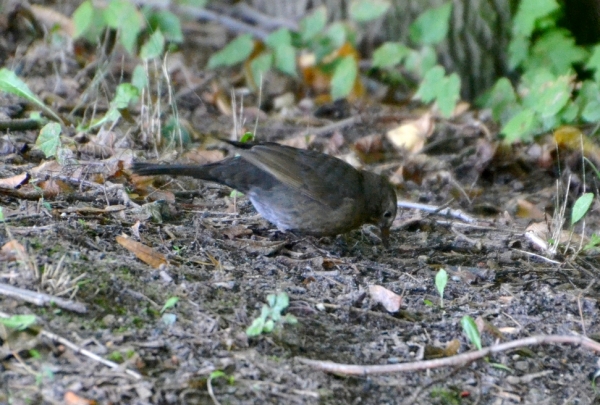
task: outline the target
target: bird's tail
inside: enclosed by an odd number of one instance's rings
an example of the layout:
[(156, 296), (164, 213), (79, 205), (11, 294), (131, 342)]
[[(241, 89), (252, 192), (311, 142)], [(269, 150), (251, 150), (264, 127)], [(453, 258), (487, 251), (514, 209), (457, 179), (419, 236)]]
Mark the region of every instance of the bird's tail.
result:
[(142, 176), (157, 175), (188, 176), (204, 180), (219, 182), (219, 179), (215, 178), (211, 172), (214, 167), (214, 164), (202, 165), (190, 165), (174, 164), (165, 165), (149, 163), (136, 162), (132, 165), (131, 169), (134, 173)]

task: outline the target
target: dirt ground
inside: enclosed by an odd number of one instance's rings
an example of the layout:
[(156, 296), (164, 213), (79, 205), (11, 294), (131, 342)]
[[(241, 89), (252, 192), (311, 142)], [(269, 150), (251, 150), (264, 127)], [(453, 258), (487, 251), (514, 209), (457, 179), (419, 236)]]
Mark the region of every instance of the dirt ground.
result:
[[(596, 192), (598, 179), (584, 172), (579, 151), (564, 150), (557, 154), (547, 137), (532, 145), (505, 146), (495, 140), (494, 127), (472, 110), (450, 120), (434, 119), (435, 131), (418, 153), (399, 152), (384, 135), (407, 119), (420, 119), (426, 111), (409, 106), (350, 104), (340, 118), (314, 114), (316, 107), (289, 119), (270, 111), (247, 110), (260, 116), (257, 137), (312, 148), (365, 164), (364, 168), (388, 175), (398, 190), (398, 199), (460, 210), (472, 220), (414, 209), (401, 209), (392, 229), (389, 249), (384, 249), (374, 230), (367, 227), (331, 239), (281, 233), (260, 217), (245, 196), (233, 197), (227, 187), (185, 178), (158, 177), (143, 181), (127, 170), (133, 159), (157, 160), (156, 150), (169, 161), (214, 158), (225, 154), (207, 135), (232, 134), (233, 120), (201, 97), (210, 83), (177, 97), (180, 116), (198, 130), (185, 148), (154, 146), (140, 126), (125, 121), (110, 129), (111, 145), (98, 141), (107, 134), (68, 133), (76, 162), (60, 165), (32, 148), (39, 130), (4, 131), (0, 156), (0, 178), (7, 179), (27, 173), (29, 179), (14, 187), (0, 187), (0, 201), (6, 221), (0, 232), (0, 266), (0, 284), (60, 297), (65, 301), (35, 303), (0, 288), (1, 315), (34, 314), (38, 323), (22, 332), (0, 328), (0, 404), (114, 403), (119, 404), (587, 404), (600, 403), (593, 380), (599, 366), (597, 354), (583, 345), (553, 344), (523, 346), (501, 351), (469, 363), (417, 371), (352, 376), (325, 372), (303, 362), (302, 358), (356, 365), (391, 365), (435, 359), (476, 350), (460, 324), (465, 315), (476, 320), (484, 347), (539, 335), (585, 336), (600, 339), (598, 314), (599, 262), (595, 250), (580, 251), (582, 228), (578, 225), (566, 246), (554, 221), (564, 217), (569, 231), (570, 208), (584, 188)], [(38, 94), (61, 94), (54, 107), (62, 111), (73, 105), (93, 78), (93, 70), (71, 82), (81, 69), (72, 59), (61, 74), (64, 93), (56, 90), (55, 71), (41, 68), (58, 62), (32, 52), (21, 77)], [(259, 314), (269, 294), (286, 292), (291, 300), (286, 313), (296, 316), (297, 324), (279, 324), (273, 332), (249, 338), (245, 330)], [(124, 246), (122, 234), (146, 246), (165, 263), (154, 267)], [(388, 312), (372, 293), (375, 284), (401, 296), (401, 308)], [(2, 95), (2, 113), (9, 118), (21, 117), (22, 100)], [(553, 256), (533, 242), (532, 234), (563, 242)], [(597, 201), (586, 217), (585, 237), (598, 231), (599, 216)], [(441, 268), (450, 275), (441, 306), (434, 279)], [(311, 138), (304, 133), (341, 122), (348, 124)], [(163, 305), (174, 296), (179, 302), (163, 311)], [(103, 363), (89, 354), (117, 363), (115, 368)], [(123, 67), (116, 64), (107, 82)], [(564, 203), (568, 209), (562, 216), (557, 213)], [(158, 208), (160, 215), (149, 213), (148, 207)], [(140, 207), (156, 199), (164, 202)], [(103, 146), (102, 153), (89, 145)]]

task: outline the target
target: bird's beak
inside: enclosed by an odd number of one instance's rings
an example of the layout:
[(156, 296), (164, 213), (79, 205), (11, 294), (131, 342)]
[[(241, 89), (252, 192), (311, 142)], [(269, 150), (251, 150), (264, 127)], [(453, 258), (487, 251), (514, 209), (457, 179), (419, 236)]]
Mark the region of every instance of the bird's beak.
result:
[(389, 242), (390, 228), (388, 227), (383, 227), (379, 228), (381, 229), (382, 242), (385, 248), (389, 248)]

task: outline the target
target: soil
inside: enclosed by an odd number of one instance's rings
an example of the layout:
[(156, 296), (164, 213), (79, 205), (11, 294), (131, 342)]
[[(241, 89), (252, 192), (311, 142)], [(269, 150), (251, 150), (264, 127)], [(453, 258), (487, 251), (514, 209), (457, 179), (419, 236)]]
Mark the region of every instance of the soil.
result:
[[(346, 104), (342, 117), (314, 116), (315, 109), (286, 117), (272, 111), (246, 110), (260, 116), (257, 137), (312, 148), (365, 164), (364, 168), (388, 175), (397, 188), (399, 199), (460, 210), (474, 220), (402, 208), (392, 228), (389, 250), (382, 246), (376, 230), (366, 227), (331, 239), (281, 233), (259, 216), (245, 196), (233, 197), (229, 188), (196, 180), (162, 177), (144, 181), (127, 170), (132, 160), (169, 156), (167, 160), (190, 159), (190, 152), (211, 160), (223, 150), (206, 135), (232, 134), (233, 119), (204, 98), (209, 82), (177, 98), (179, 116), (195, 129), (185, 147), (154, 143), (159, 138), (139, 127), (143, 111), (131, 109), (132, 123), (124, 119), (117, 126), (86, 135), (71, 129), (64, 136), (76, 162), (58, 164), (32, 148), (40, 130), (5, 131), (0, 162), (0, 178), (8, 179), (26, 172), (30, 179), (14, 187), (0, 187), (0, 201), (6, 222), (0, 229), (0, 283), (63, 298), (67, 303), (36, 304), (0, 292), (1, 315), (34, 314), (38, 322), (24, 331), (0, 328), (0, 404), (96, 403), (135, 404), (512, 404), (599, 404), (593, 379), (598, 369), (598, 355), (585, 346), (552, 344), (524, 346), (495, 353), (475, 361), (417, 371), (356, 375), (324, 372), (300, 360), (309, 359), (356, 365), (391, 365), (440, 358), (477, 350), (462, 326), (464, 316), (475, 320), (483, 348), (536, 335), (600, 337), (598, 314), (598, 252), (579, 249), (598, 228), (599, 213), (597, 200), (585, 219), (586, 226), (569, 227), (571, 206), (584, 189), (597, 191), (597, 178), (584, 172), (579, 151), (565, 150), (556, 155), (548, 137), (533, 144), (507, 146), (496, 140), (494, 127), (472, 110), (448, 120), (432, 119), (435, 130), (418, 153), (400, 152), (384, 135), (391, 129), (424, 113), (414, 105), (390, 106), (375, 102)], [(20, 76), (37, 94), (61, 94), (53, 107), (66, 115), (94, 78), (94, 69), (71, 83), (81, 69), (67, 51), (64, 70), (42, 69), (55, 63), (47, 53), (35, 56), (30, 45), (28, 64)], [(245, 331), (259, 315), (270, 294), (287, 293), (290, 303), (283, 313), (295, 316), (297, 323), (277, 322), (273, 331), (250, 338)], [(387, 310), (371, 286), (381, 286), (401, 297), (399, 309)], [(302, 133), (359, 115), (361, 120), (309, 139)], [(531, 224), (542, 226), (541, 241), (562, 240), (554, 254), (533, 242)], [(2, 113), (13, 119), (23, 100), (3, 96)], [(50, 336), (50, 332), (118, 366), (114, 369)], [(140, 258), (140, 245), (126, 246), (121, 235), (149, 247), (157, 262)], [(434, 279), (442, 268), (449, 275), (442, 301)], [(114, 89), (121, 60), (115, 56), (107, 82)], [(60, 93), (52, 81), (57, 73), (66, 89)], [(186, 71), (203, 78), (207, 73), (186, 65)], [(84, 304), (86, 312), (76, 311), (69, 303)], [(559, 238), (561, 228), (571, 237), (568, 243)], [(172, 296), (179, 298), (175, 305), (162, 308)], [(189, 87), (180, 81), (174, 91)], [(163, 202), (142, 206), (153, 199)]]

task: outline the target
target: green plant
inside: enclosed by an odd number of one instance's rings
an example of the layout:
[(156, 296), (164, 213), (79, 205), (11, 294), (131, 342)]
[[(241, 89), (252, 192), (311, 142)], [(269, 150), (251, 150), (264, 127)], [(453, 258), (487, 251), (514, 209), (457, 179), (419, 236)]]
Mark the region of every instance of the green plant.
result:
[[(596, 122), (600, 120), (600, 44), (590, 48), (578, 46), (570, 32), (560, 27), (558, 23), (561, 17), (562, 7), (556, 0), (524, 0), (519, 3), (519, 7), (513, 21), (512, 37), (509, 47), (509, 68), (521, 73), (520, 81), (515, 86), (506, 78), (499, 79), (490, 91), (478, 101), (480, 105), (491, 108), (493, 118), (502, 124), (501, 132), (506, 142), (529, 141), (536, 135), (565, 124), (585, 122)], [(589, 72), (593, 72), (593, 79), (580, 80), (576, 73), (575, 66), (582, 66)]]
[(180, 20), (177, 16), (167, 10), (157, 10), (147, 6), (138, 9), (133, 2), (126, 0), (112, 0), (102, 6), (95, 6), (92, 1), (88, 0), (82, 3), (73, 14), (73, 21), (75, 29), (74, 38), (84, 38), (92, 43), (97, 43), (106, 29), (113, 29), (119, 32), (118, 41), (128, 53), (133, 54), (138, 50), (141, 58), (148, 59), (158, 56), (164, 51), (165, 41), (173, 43), (179, 43), (183, 41), (183, 37)]
[(464, 316), (461, 320), (461, 324), (464, 332), (470, 341), (478, 350), (482, 349), (481, 339), (478, 328), (473, 319), (469, 316)]
[(179, 297), (170, 297), (165, 303), (162, 308), (160, 312), (162, 314), (169, 309), (173, 308), (178, 303), (179, 299)]
[(417, 45), (419, 49), (412, 49), (399, 42), (386, 42), (374, 51), (372, 67), (382, 69), (389, 69), (399, 65), (417, 77), (422, 79), (414, 98), (427, 103), (435, 102), (444, 117), (451, 117), (460, 96), (460, 78), (454, 73), (447, 75), (444, 68), (438, 64), (434, 47), (447, 37), (452, 6), (452, 2), (447, 2), (437, 7), (426, 11), (415, 20), (409, 28), (411, 41)]
[(256, 46), (250, 35), (246, 34), (238, 36), (223, 49), (211, 56), (207, 67), (233, 66), (243, 62), (247, 62), (252, 85), (256, 88), (260, 88), (261, 78), (266, 72), (274, 69), (293, 77), (298, 77), (296, 57), (301, 51), (314, 56), (314, 63), (307, 67), (303, 64), (303, 73), (307, 82), (316, 75), (327, 76), (330, 80), (330, 93), (333, 100), (348, 96), (355, 86), (358, 73), (358, 55), (354, 49), (356, 25), (379, 18), (389, 9), (389, 2), (382, 0), (372, 1), (361, 0), (352, 2), (349, 14), (351, 21), (346, 23), (342, 22), (327, 23), (327, 8), (319, 7), (300, 21), (298, 31), (283, 28), (269, 34), (260, 44)]
[(442, 308), (444, 307), (443, 298), (444, 291), (447, 284), (448, 279), (448, 275), (446, 271), (444, 269), (440, 269), (436, 274), (435, 278), (435, 282), (436, 288), (440, 296), (440, 307)]
[(18, 331), (22, 331), (34, 325), (37, 321), (35, 315), (13, 315), (13, 316), (5, 318), (0, 317), (0, 324), (1, 324), (7, 327)]
[(246, 333), (249, 337), (257, 336), (263, 333), (270, 333), (278, 325), (289, 324), (293, 325), (297, 323), (297, 318), (290, 314), (282, 315), (282, 312), (289, 306), (289, 298), (287, 294), (283, 292), (276, 295), (270, 293), (267, 297), (267, 301), (268, 305), (263, 305), (260, 316), (253, 321), (251, 325), (247, 328)]

